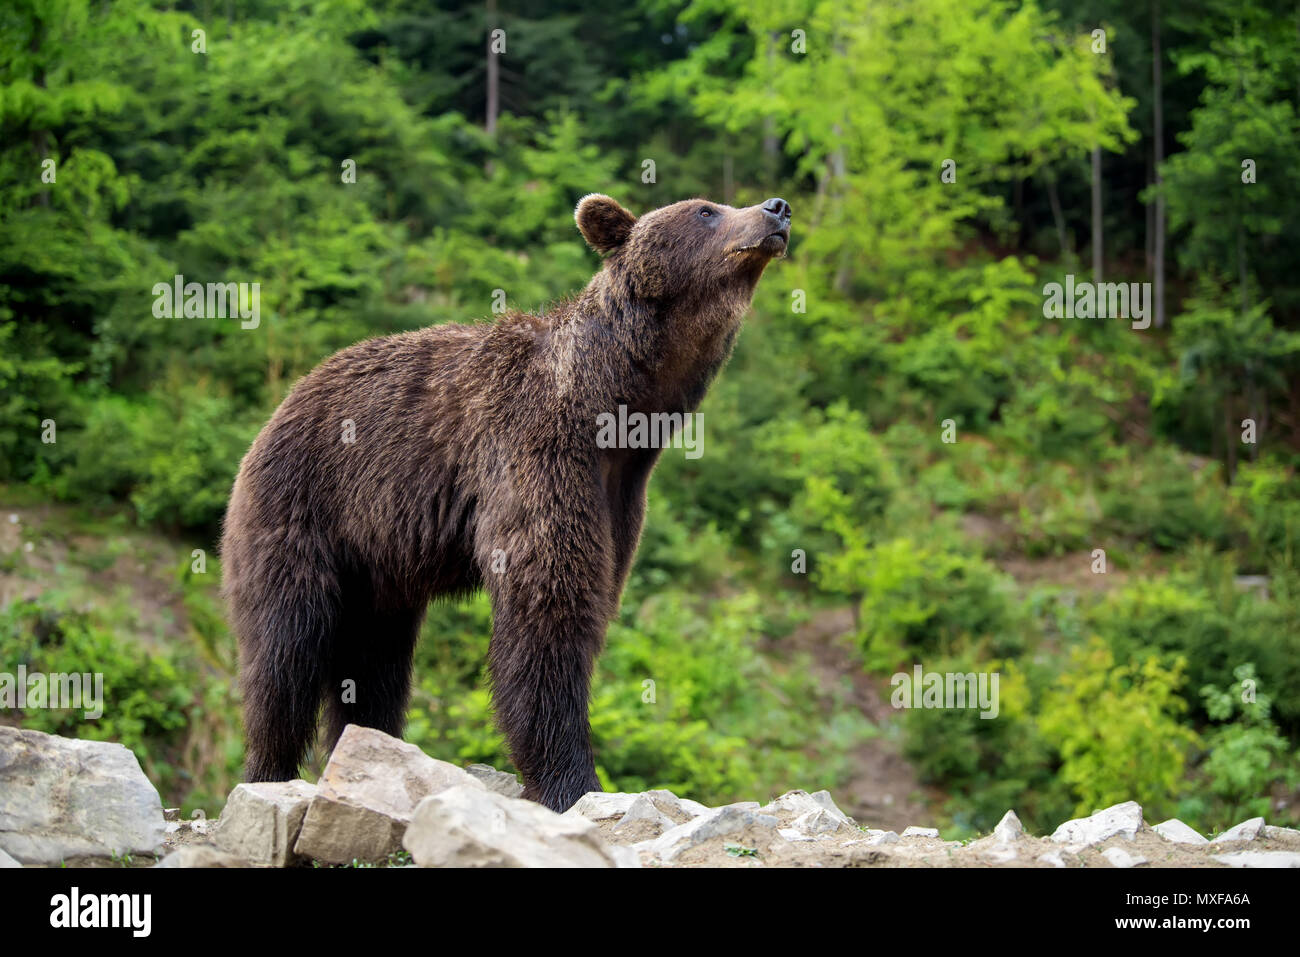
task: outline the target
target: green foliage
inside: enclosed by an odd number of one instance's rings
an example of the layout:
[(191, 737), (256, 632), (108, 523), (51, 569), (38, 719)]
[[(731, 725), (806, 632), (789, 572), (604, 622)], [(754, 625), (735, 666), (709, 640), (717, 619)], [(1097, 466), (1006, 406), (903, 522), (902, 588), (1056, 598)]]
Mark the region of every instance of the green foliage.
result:
[[(1257, 681), (1253, 664), (1243, 664), (1234, 669), (1235, 683), (1223, 689), (1208, 684), (1201, 689), (1207, 714), (1216, 724), (1204, 739), (1206, 756), (1199, 770), (1206, 780), (1214, 808), (1208, 818), (1218, 830), (1250, 817), (1271, 815), (1274, 789), (1285, 793), (1300, 785), (1300, 756), (1293, 745), (1281, 735), (1271, 718), (1272, 700), (1269, 695), (1256, 691)], [(1199, 798), (1201, 805), (1211, 803)]]
[(1040, 720), (1043, 735), (1061, 754), (1060, 776), (1079, 797), (1074, 810), (1078, 817), (1126, 800), (1137, 800), (1150, 815), (1162, 816), (1173, 811), (1171, 796), (1180, 786), (1188, 749), (1199, 742), (1195, 733), (1179, 723), (1179, 716), (1187, 707), (1177, 692), (1183, 681), (1181, 661), (1167, 669), (1154, 657), (1126, 663), (1119, 661), (1105, 643), (1096, 638), (1073, 652), (1071, 669), (1060, 676), (1057, 689), (1047, 695)]
[[(704, 402), (705, 456), (665, 455), (654, 478), (644, 539), (595, 679), (592, 719), (602, 782), (627, 790), (660, 785), (712, 802), (849, 782), (855, 749), (877, 730), (782, 640), (822, 606), (853, 607), (858, 663), (879, 683), (900, 667), (1002, 674), (1000, 717), (922, 708), (899, 717), (906, 754), (960, 832), (985, 831), (1011, 805), (1038, 830), (1113, 799), (1137, 798), (1207, 827), (1224, 825), (1293, 787), (1300, 708), (1300, 488), (1296, 437), (1300, 299), (1293, 277), (1300, 195), (1288, 168), (1300, 144), (1300, 39), (1291, 13), (1264, 2), (1207, 4), (1193, 16), (1161, 6), (1168, 77), (1153, 91), (1148, 8), (1109, 3), (820, 0), (646, 0), (615, 10), (574, 0), (522, 0), (493, 15), (483, 4), (343, 0), (170, 8), (144, 1), (36, 0), (0, 10), (0, 475), (26, 517), (60, 501), (77, 517), (26, 552), (22, 532), (0, 538), (0, 592), (39, 597), (0, 608), (0, 660), (103, 670), (115, 707), (96, 723), (49, 711), (21, 715), (24, 725), (127, 742), (173, 800), (215, 805), (240, 772), (234, 641), (223, 620), (213, 542), (241, 454), (294, 381), (332, 351), (367, 336), (488, 316), (498, 289), (512, 307), (535, 309), (576, 290), (599, 265), (573, 228), (572, 209), (584, 192), (608, 191), (639, 212), (694, 194), (740, 205), (783, 194), (796, 209), (791, 255), (766, 271), (732, 361)], [(492, 721), (487, 656), (492, 610), (483, 596), (430, 609), (419, 646), (407, 737), (448, 761), (509, 763)], [(1045, 316), (1043, 285), (1081, 271), (1077, 239), (1102, 226), (1105, 279), (1148, 282), (1146, 214), (1159, 195), (1170, 219), (1167, 328)], [(150, 290), (181, 273), (187, 280), (259, 283), (261, 321), (155, 317)], [(496, 128), (485, 129), (486, 30), (507, 28)], [(139, 526), (170, 534), (162, 585), (122, 569), (140, 558)], [(1160, 95), (1172, 151), (1149, 189), (1153, 105)], [(1101, 149), (1103, 220), (1091, 221), (1089, 151)], [(149, 624), (130, 606), (157, 585), (165, 611)], [(1235, 690), (1248, 661), (1260, 696), (1238, 706)], [(185, 557), (198, 546), (210, 555), (206, 573)], [(1106, 550), (1108, 573), (1092, 573), (1094, 549)]]
[(172, 763), (184, 737), (196, 696), (182, 677), (184, 670), (170, 656), (152, 653), (136, 645), (121, 643), (111, 631), (98, 626), (87, 614), (18, 600), (0, 611), (0, 659), (15, 670), (23, 665), (29, 674), (103, 674), (103, 716), (87, 719), (84, 709), (29, 708), (21, 712), (24, 727), (64, 736), (118, 742), (133, 750), (161, 789), (175, 788), (178, 770)]

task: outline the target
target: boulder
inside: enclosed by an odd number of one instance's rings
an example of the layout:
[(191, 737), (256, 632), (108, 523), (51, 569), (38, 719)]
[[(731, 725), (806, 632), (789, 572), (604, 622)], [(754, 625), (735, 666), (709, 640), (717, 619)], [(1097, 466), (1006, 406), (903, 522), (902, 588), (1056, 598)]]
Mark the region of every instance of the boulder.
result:
[(581, 798), (565, 813), (596, 822), (619, 819), (623, 818), (637, 801), (644, 797), (675, 824), (680, 824), (707, 813), (710, 809), (692, 800), (677, 797), (673, 792), (665, 789), (655, 789), (638, 794), (618, 792), (589, 792)]
[(1170, 819), (1153, 826), (1153, 830), (1163, 838), (1174, 843), (1197, 845), (1210, 843), (1207, 839), (1185, 823), (1177, 819)]
[(212, 832), (216, 848), (256, 866), (285, 867), (300, 860), (294, 848), (310, 804), (317, 793), (316, 786), (300, 780), (285, 782), (240, 783), (231, 793), (224, 809)]
[(159, 794), (143, 773), (135, 755), (123, 745), (107, 742), (71, 739), (18, 728), (0, 727), (0, 848), (23, 864), (53, 865), (85, 859), (101, 859), (154, 853), (163, 842), (165, 821)]
[(1245, 842), (1252, 841), (1261, 836), (1264, 829), (1264, 818), (1256, 817), (1240, 823), (1212, 839), (1209, 843)]
[(417, 865), (427, 867), (639, 867), (639, 861), (632, 850), (604, 843), (597, 826), (579, 815), (558, 814), (535, 802), (512, 798), (484, 789), (455, 785), (420, 801), (402, 840)]
[(852, 828), (857, 827), (852, 819), (838, 808), (828, 792), (824, 790), (811, 794), (802, 790), (792, 790), (759, 809), (761, 813), (777, 817), (783, 825), (812, 812), (821, 811), (840, 824)]
[(666, 814), (656, 803), (649, 792), (639, 795), (626, 812), (613, 827), (613, 832), (625, 842), (637, 841), (655, 838), (676, 825), (675, 821)]
[(1141, 807), (1135, 802), (1129, 801), (1101, 810), (1086, 818), (1075, 819), (1065, 822), (1056, 829), (1051, 838), (1055, 842), (1076, 845), (1094, 845), (1118, 835), (1132, 841), (1137, 831), (1144, 829)]
[(903, 838), (919, 837), (920, 838), (939, 838), (940, 834), (937, 828), (929, 827), (907, 826), (901, 836)]
[(478, 779), (457, 766), (431, 758), (415, 746), (373, 729), (350, 725), (345, 728), (317, 785), (317, 794), (311, 799), (294, 850), (298, 856), (336, 864), (382, 861), (402, 848), (402, 837), (419, 803), (425, 798), (452, 787), (465, 787), (485, 794), (492, 792)]
[(714, 809), (687, 822), (672, 828), (654, 840), (635, 845), (636, 849), (645, 851), (666, 862), (671, 862), (688, 850), (715, 838), (739, 835), (746, 832), (757, 832), (773, 839), (778, 837), (776, 816), (758, 813), (758, 805), (754, 802), (742, 802)]
[(247, 868), (255, 865), (248, 861), (205, 845), (189, 845), (178, 848), (153, 866), (160, 868)]
[(1024, 829), (1022, 823), (1013, 810), (1008, 810), (993, 831), (993, 836), (996, 842), (1005, 844), (1017, 841), (1024, 837)]
[(488, 765), (480, 764), (473, 764), (466, 769), (467, 773), (481, 781), (488, 789), (512, 798), (521, 797), (525, 788), (516, 775), (497, 770)]
[(623, 818), (639, 795), (619, 792), (588, 792), (564, 813), (595, 822)]
[(1294, 843), (1300, 843), (1300, 829), (1267, 825), (1263, 827), (1262, 836), (1266, 839), (1284, 841)]

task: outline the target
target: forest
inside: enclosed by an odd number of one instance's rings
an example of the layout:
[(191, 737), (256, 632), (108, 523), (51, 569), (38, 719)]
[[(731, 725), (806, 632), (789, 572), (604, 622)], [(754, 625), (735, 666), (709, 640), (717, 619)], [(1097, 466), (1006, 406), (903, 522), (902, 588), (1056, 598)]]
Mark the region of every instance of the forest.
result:
[[(666, 450), (653, 479), (641, 547), (594, 682), (591, 718), (599, 776), (610, 791), (663, 787), (707, 803), (770, 798), (788, 788), (829, 789), (863, 820), (876, 807), (869, 757), (894, 753), (914, 782), (907, 796), (956, 837), (986, 833), (1012, 807), (1033, 831), (1126, 799), (1212, 834), (1248, 816), (1300, 823), (1300, 6), (1295, 0), (1039, 0), (636, 0), (622, 5), (570, 0), (11, 0), (0, 20), (0, 670), (104, 672), (104, 716), (57, 710), (0, 711), (0, 722), (128, 745), (170, 805), (216, 813), (243, 766), (236, 651), (219, 595), (221, 519), (242, 454), (296, 379), (334, 351), (366, 338), (443, 322), (490, 322), (499, 305), (535, 311), (580, 289), (601, 264), (574, 227), (575, 202), (605, 192), (637, 214), (696, 195), (740, 207), (783, 196), (795, 210), (789, 255), (768, 267), (732, 357), (702, 405), (702, 455)], [(511, 767), (492, 720), (486, 657), (492, 610), (484, 597), (428, 610), (405, 737), (438, 758)], [(997, 674), (997, 717), (971, 709), (890, 707), (892, 675), (924, 672)], [(258, 319), (200, 318), (155, 306), (177, 280), (258, 285)]]

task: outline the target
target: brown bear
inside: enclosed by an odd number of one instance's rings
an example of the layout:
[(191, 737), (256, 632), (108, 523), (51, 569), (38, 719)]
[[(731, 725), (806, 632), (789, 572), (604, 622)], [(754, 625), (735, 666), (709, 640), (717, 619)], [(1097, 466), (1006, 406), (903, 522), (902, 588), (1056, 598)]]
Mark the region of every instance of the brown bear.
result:
[(413, 649), (429, 601), (487, 588), (494, 609), (489, 661), (496, 717), (530, 798), (560, 812), (599, 786), (589, 737), (588, 699), (591, 674), (639, 541), (648, 479), (661, 448), (602, 448), (596, 423), (603, 413), (691, 413), (727, 358), (764, 267), (789, 243), (790, 205), (779, 197), (744, 209), (701, 200), (680, 201), (637, 218), (607, 196), (591, 194), (576, 206), (576, 225), (605, 263), (581, 293), (541, 314), (510, 313), (489, 324), (444, 324), (362, 342), (333, 355), (298, 382), (253, 443), (235, 480), (222, 532), (223, 591), (239, 641), (249, 781), (291, 779), (307, 753), (324, 700), (330, 749), (349, 722), (401, 736), (409, 694)]

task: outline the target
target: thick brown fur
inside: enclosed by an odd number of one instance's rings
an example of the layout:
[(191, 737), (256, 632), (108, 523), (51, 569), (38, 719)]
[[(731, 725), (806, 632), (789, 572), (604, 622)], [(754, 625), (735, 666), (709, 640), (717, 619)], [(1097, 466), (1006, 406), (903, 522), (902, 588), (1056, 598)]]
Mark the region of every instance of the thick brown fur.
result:
[[(600, 449), (596, 417), (626, 404), (629, 412), (693, 412), (728, 356), (763, 269), (789, 242), (789, 206), (781, 199), (741, 210), (700, 200), (680, 202), (635, 218), (610, 198), (593, 194), (581, 200), (575, 215), (584, 237), (606, 260), (582, 293), (540, 315), (511, 313), (488, 325), (445, 324), (362, 342), (330, 357), (299, 382), (255, 440), (234, 483), (222, 540), (224, 590), (240, 649), (249, 781), (293, 779), (307, 751), (324, 701), (329, 748), (350, 722), (400, 736), (408, 701), (414, 643), (429, 600), (487, 588), (495, 613), (489, 660), (497, 719), (531, 798), (562, 811), (588, 791), (599, 790), (589, 738), (588, 694), (593, 665), (618, 602), (641, 533), (647, 482), (660, 449)], [(343, 441), (346, 419), (355, 425), (355, 442)], [(344, 701), (344, 682), (354, 682), (355, 701)]]

